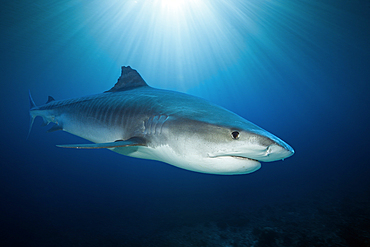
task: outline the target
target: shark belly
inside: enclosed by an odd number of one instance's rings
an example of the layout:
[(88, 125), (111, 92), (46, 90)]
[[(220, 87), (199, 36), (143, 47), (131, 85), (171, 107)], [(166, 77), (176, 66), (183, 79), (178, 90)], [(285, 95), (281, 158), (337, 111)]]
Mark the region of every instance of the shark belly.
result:
[(186, 170), (203, 173), (222, 175), (234, 175), (251, 173), (259, 169), (261, 165), (258, 161), (254, 160), (228, 157), (218, 157), (210, 160), (208, 157), (204, 157), (201, 161), (197, 156), (192, 157), (192, 155), (188, 153), (185, 155), (177, 152), (170, 145), (162, 145), (154, 148), (144, 146), (140, 146), (120, 148), (113, 148), (111, 150), (120, 154), (136, 158), (160, 161)]

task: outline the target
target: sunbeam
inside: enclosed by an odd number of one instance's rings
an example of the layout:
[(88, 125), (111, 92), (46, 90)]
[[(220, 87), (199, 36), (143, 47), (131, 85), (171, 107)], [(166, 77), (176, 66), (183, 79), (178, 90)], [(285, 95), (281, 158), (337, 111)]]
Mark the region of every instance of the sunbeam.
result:
[[(178, 90), (189, 88), (217, 73), (217, 70), (222, 70), (236, 63), (245, 46), (245, 43), (241, 34), (235, 27), (235, 23), (230, 22), (230, 16), (243, 23), (244, 29), (252, 25), (245, 14), (241, 10), (225, 1), (220, 1), (215, 4), (207, 0), (179, 0), (175, 1), (167, 0), (145, 1), (146, 0), (126, 1), (111, 0), (108, 4), (95, 1), (86, 11), (86, 15), (94, 17), (93, 23), (89, 23), (93, 35), (101, 46), (105, 50), (120, 64), (129, 64), (141, 70), (147, 75), (154, 78), (158, 81), (170, 83), (176, 82)], [(207, 70), (198, 70), (201, 64), (207, 64)], [(159, 71), (163, 71), (167, 73), (158, 75)], [(162, 85), (164, 87), (171, 87), (171, 85)]]

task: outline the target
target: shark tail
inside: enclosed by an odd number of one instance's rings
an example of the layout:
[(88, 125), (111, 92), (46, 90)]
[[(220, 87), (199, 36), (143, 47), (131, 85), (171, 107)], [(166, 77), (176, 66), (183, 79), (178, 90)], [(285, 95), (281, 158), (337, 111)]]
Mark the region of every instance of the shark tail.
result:
[(34, 120), (36, 116), (31, 113), (31, 111), (37, 108), (37, 107), (32, 98), (30, 90), (29, 91), (29, 95), (30, 111), (30, 122), (28, 134), (26, 140), (28, 140), (32, 127)]

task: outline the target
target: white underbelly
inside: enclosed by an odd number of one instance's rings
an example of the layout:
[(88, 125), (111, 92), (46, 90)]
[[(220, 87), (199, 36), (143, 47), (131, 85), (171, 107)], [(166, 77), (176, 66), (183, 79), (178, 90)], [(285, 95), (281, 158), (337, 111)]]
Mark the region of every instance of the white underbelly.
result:
[(242, 159), (238, 159), (230, 157), (225, 157), (211, 158), (207, 156), (201, 156), (189, 153), (185, 154), (180, 154), (176, 152), (168, 145), (162, 145), (155, 148), (152, 148), (144, 146), (138, 146), (119, 148), (112, 149), (112, 151), (132, 157), (146, 159), (161, 161), (175, 166), (181, 168), (192, 171), (204, 173), (224, 175), (241, 174), (245, 174), (253, 172), (259, 169), (262, 165), (257, 161)]

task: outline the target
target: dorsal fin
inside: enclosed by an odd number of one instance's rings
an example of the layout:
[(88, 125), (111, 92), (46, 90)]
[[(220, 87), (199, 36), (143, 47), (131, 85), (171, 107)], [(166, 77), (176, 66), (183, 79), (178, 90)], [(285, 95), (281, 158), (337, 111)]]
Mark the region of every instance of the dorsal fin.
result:
[(137, 71), (133, 69), (129, 66), (122, 66), (121, 69), (121, 75), (118, 80), (114, 87), (107, 91), (105, 92), (115, 92), (128, 90), (140, 87), (147, 86), (148, 86), (146, 83)]
[(47, 104), (53, 101), (55, 101), (55, 100), (52, 96), (48, 96), (48, 99), (46, 103)]

